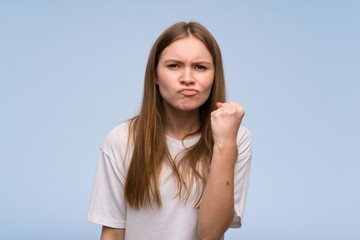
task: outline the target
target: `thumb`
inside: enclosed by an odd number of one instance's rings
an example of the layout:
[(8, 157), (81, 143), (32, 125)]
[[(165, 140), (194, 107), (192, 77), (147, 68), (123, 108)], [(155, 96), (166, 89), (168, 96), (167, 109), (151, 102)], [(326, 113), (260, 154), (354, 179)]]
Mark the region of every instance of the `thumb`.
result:
[(224, 103), (218, 102), (217, 101), (216, 106), (219, 108), (221, 108), (223, 104)]

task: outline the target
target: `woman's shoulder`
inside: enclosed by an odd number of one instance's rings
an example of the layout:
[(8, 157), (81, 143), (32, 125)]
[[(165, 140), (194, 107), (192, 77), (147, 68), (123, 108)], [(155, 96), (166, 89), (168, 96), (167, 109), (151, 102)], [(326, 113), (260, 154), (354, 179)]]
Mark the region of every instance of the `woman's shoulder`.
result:
[(239, 130), (238, 128), (237, 139), (239, 143), (239, 141), (241, 142), (245, 140), (250, 140), (251, 142), (251, 135), (249, 130), (244, 126), (240, 125)]
[(130, 123), (130, 120), (129, 120), (121, 123), (114, 127), (107, 135), (105, 139), (105, 142), (109, 142), (110, 143), (118, 140), (119, 137), (123, 137), (127, 135), (128, 135)]
[(239, 128), (237, 137), (238, 153), (244, 155), (251, 155), (252, 153), (252, 138), (249, 130), (245, 127), (241, 125)]
[(101, 147), (102, 150), (110, 156), (123, 151), (127, 148), (129, 134), (130, 120), (129, 120), (119, 124), (110, 131), (105, 138), (105, 139)]

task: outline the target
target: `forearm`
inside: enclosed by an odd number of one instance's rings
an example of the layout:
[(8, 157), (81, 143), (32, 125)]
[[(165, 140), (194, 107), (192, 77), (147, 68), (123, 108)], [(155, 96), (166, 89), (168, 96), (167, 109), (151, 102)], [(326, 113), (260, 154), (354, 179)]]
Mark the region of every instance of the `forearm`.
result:
[(110, 228), (110, 227), (103, 226), (100, 240), (124, 240), (125, 238), (125, 229)]
[(213, 157), (207, 182), (201, 202), (199, 211), (198, 232), (201, 239), (219, 239), (229, 227), (233, 220), (234, 206), (234, 168), (236, 157), (236, 140), (231, 140), (221, 145), (214, 144)]

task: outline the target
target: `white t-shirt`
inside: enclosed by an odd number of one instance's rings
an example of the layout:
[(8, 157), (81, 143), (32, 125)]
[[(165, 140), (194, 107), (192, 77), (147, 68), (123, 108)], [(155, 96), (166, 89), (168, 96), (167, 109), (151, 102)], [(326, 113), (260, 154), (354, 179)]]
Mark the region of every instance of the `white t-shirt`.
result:
[[(88, 221), (114, 228), (125, 228), (125, 240), (137, 240), (141, 239), (154, 240), (177, 240), (192, 240), (199, 239), (197, 232), (198, 210), (194, 208), (195, 198), (190, 199), (185, 206), (183, 200), (174, 197), (177, 192), (175, 180), (169, 167), (163, 167), (159, 181), (159, 188), (162, 201), (162, 207), (158, 208), (155, 203), (152, 210), (150, 207), (136, 209), (127, 205), (124, 199), (124, 186), (127, 172), (131, 159), (131, 154), (133, 149), (130, 141), (128, 152), (126, 153), (128, 134), (128, 128), (129, 122), (124, 122), (112, 130), (107, 136), (101, 148), (92, 192), (86, 218)], [(238, 158), (235, 165), (234, 186), (234, 219), (231, 227), (236, 228), (240, 227), (244, 211), (249, 181), (250, 165), (252, 155), (251, 148), (251, 137), (249, 132), (245, 127), (240, 126), (237, 137), (238, 151)], [(196, 143), (200, 137), (184, 140), (184, 146), (182, 141), (167, 136), (167, 142), (170, 153), (173, 158), (186, 147), (188, 147)]]

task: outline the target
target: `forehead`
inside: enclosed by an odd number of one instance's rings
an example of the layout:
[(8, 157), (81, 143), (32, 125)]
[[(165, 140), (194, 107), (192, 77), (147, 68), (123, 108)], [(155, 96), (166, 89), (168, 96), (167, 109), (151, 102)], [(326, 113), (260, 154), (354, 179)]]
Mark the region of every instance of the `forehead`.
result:
[(169, 58), (174, 58), (182, 60), (205, 60), (213, 62), (212, 61), (212, 56), (203, 42), (197, 38), (193, 36), (189, 36), (191, 37), (187, 37), (181, 38), (173, 42), (163, 50), (161, 54), (160, 59)]

